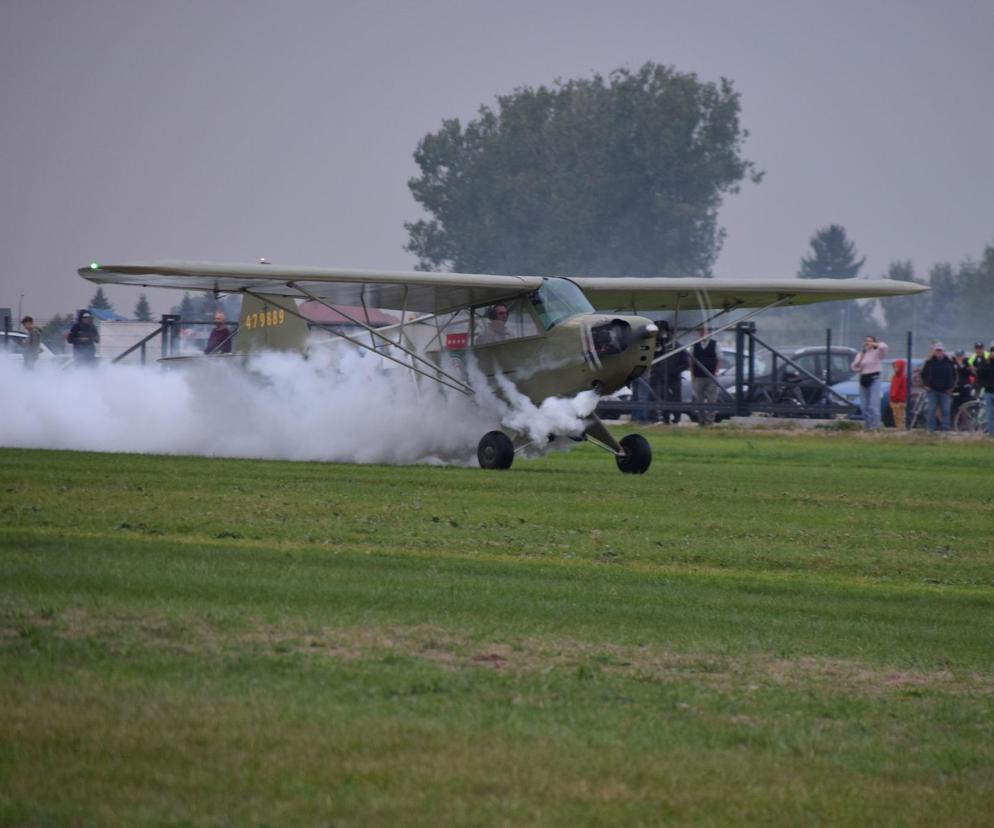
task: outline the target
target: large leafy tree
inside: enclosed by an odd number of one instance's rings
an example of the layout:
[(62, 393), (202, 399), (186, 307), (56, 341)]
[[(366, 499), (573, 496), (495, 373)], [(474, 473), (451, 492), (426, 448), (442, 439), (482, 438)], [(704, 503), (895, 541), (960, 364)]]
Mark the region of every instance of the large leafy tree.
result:
[(716, 221), (723, 193), (735, 192), (746, 175), (758, 182), (762, 175), (740, 153), (747, 134), (739, 125), (739, 97), (728, 80), (708, 84), (668, 67), (647, 63), (637, 70), (619, 69), (607, 76), (556, 82), (551, 87), (523, 88), (497, 99), (497, 108), (481, 107), (479, 117), (464, 126), (456, 119), (444, 121), (440, 130), (421, 139), (414, 156), (422, 174), (408, 183), (412, 193), (431, 218), (405, 224), (409, 234), (408, 250), (418, 255), (420, 269), (529, 274), (628, 275), (709, 275), (724, 236)]
[(865, 257), (857, 260), (856, 246), (847, 237), (845, 229), (840, 225), (833, 224), (827, 227), (817, 230), (810, 240), (812, 251), (810, 255), (802, 258), (798, 275), (802, 278), (852, 278), (857, 276), (865, 261)]

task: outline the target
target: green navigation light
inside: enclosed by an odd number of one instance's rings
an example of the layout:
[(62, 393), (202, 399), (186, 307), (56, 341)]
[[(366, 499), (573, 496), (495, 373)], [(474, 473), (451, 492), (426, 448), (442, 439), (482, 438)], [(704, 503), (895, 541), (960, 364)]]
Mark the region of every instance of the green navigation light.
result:
[(93, 270), (98, 270), (100, 269), (100, 265), (98, 263), (94, 262), (90, 264), (90, 269)]

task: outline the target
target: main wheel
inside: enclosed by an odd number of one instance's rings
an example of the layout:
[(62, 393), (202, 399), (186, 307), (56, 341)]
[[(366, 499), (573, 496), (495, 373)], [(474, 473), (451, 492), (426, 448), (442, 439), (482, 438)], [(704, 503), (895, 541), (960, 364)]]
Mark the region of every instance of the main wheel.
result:
[(624, 451), (623, 455), (616, 456), (616, 460), (619, 470), (627, 474), (644, 474), (651, 465), (652, 455), (651, 446), (643, 436), (638, 434), (632, 434), (622, 438), (620, 444)]
[(485, 434), (478, 444), (477, 456), (480, 466), (485, 469), (507, 469), (511, 467), (514, 457), (514, 446), (509, 437), (500, 431), (495, 430)]

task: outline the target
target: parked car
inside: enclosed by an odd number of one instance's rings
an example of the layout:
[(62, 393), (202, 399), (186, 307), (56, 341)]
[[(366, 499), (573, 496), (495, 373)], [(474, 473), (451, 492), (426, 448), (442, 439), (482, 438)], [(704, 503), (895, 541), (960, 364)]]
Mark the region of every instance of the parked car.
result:
[[(840, 380), (851, 380), (855, 375), (850, 365), (858, 354), (858, 350), (845, 346), (832, 346), (827, 355), (825, 346), (806, 346), (778, 349), (779, 353), (788, 358), (803, 370), (797, 368), (781, 359), (776, 359), (776, 375), (773, 374), (773, 355), (768, 352), (756, 353), (754, 365), (754, 381), (746, 390), (750, 402), (772, 404), (817, 405), (825, 403), (826, 392), (823, 383), (828, 381), (834, 384)], [(733, 394), (735, 389), (734, 362), (731, 369), (722, 373), (720, 381)], [(831, 404), (831, 395), (827, 403)]]

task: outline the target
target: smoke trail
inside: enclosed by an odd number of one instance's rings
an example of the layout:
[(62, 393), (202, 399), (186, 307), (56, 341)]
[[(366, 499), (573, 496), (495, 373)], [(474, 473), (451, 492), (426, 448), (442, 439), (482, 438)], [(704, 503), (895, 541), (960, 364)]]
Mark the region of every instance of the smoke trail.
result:
[(253, 358), (247, 370), (234, 359), (217, 358), (188, 361), (180, 369), (103, 364), (88, 370), (24, 370), (17, 361), (0, 361), (0, 380), (10, 402), (0, 411), (0, 446), (393, 464), (424, 462), (475, 463), (476, 444), (484, 433), (497, 428), (514, 429), (536, 441), (530, 453), (544, 449), (549, 435), (579, 435), (598, 398), (590, 391), (571, 399), (551, 398), (536, 406), (502, 378), (499, 397), (482, 379), (473, 377), (478, 391), (474, 400), (428, 381), (415, 382), (411, 372), (371, 354), (348, 350), (305, 360), (297, 355), (270, 353)]

